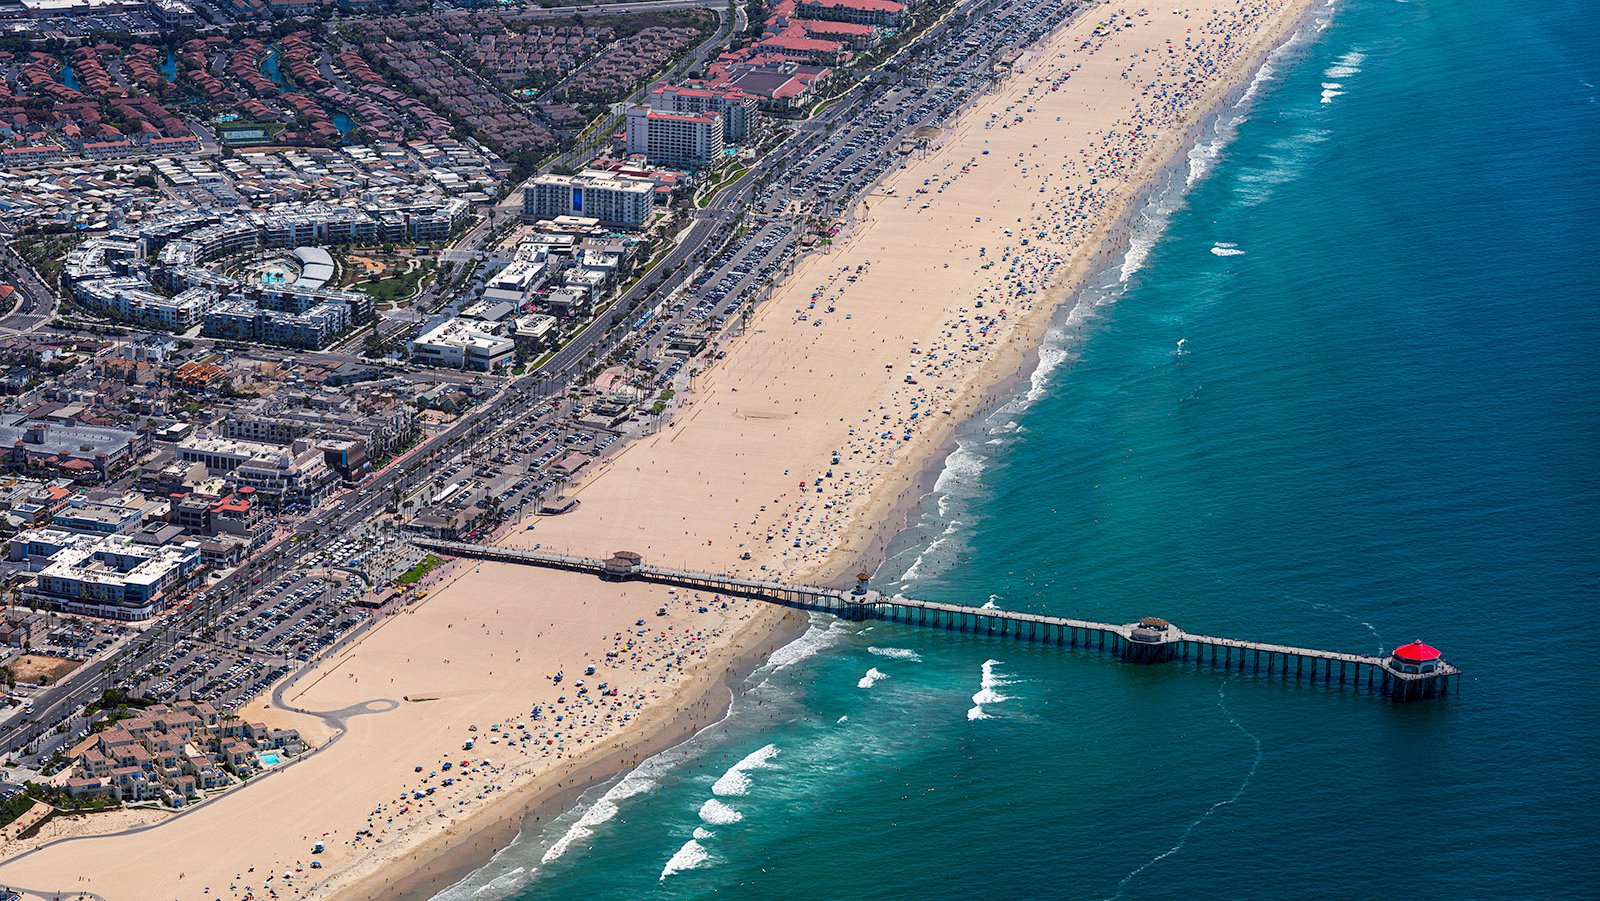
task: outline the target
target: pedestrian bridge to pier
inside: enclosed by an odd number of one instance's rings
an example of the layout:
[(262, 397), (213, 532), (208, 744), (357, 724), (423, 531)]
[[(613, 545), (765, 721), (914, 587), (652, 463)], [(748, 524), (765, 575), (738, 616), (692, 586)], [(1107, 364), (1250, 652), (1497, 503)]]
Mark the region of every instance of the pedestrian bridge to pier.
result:
[(646, 565), (638, 554), (622, 551), (603, 559), (558, 554), (546, 551), (421, 538), (413, 540), (417, 547), (448, 555), (587, 573), (609, 581), (637, 581), (761, 600), (798, 609), (823, 612), (853, 621), (877, 620), (1020, 641), (1103, 652), (1136, 663), (1180, 662), (1283, 679), (1367, 691), (1397, 700), (1442, 696), (1454, 689), (1461, 671), (1442, 660), (1437, 651), (1417, 641), (1387, 656), (1362, 655), (1189, 633), (1159, 618), (1148, 617), (1125, 625), (889, 596), (868, 587), (864, 574), (854, 589), (788, 583)]

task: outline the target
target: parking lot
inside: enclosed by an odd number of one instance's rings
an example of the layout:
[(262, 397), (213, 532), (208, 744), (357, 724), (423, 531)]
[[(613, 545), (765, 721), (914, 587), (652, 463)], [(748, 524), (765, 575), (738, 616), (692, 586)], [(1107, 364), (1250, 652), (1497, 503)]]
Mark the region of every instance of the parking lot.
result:
[(299, 664), (304, 663), (359, 624), (368, 613), (351, 605), (364, 591), (356, 580), (297, 572), (253, 595), (244, 607), (224, 615), (209, 638), (188, 637), (178, 641), (131, 679), (130, 693), (162, 702), (181, 699), (207, 701), (220, 711), (232, 712)]

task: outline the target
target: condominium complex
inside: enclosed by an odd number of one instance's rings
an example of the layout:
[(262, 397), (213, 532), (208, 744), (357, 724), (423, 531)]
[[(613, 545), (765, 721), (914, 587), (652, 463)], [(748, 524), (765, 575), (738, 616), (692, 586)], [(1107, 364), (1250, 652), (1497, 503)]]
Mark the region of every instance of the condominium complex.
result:
[(633, 106), (627, 112), (626, 149), (629, 154), (644, 154), (651, 163), (696, 169), (714, 160), (724, 147), (724, 124), (722, 115), (715, 112), (674, 113), (643, 106)]
[(890, 27), (898, 26), (907, 9), (907, 5), (896, 0), (798, 0), (798, 10), (801, 17)]
[(533, 179), (523, 190), (523, 221), (529, 223), (569, 215), (593, 218), (605, 223), (638, 227), (648, 220), (654, 204), (655, 186), (653, 181), (592, 170), (588, 170), (572, 176), (543, 175)]
[(201, 324), (206, 336), (319, 350), (372, 315), (371, 296), (356, 292), (326, 290), (321, 287), (332, 273), (332, 259), (324, 252), (301, 257), (325, 261), (312, 271), (320, 274), (289, 285), (249, 285), (204, 267), (207, 262), (262, 247), (312, 248), (332, 244), (443, 240), (461, 223), (470, 207), (463, 199), (453, 199), (409, 205), (391, 203), (360, 208), (328, 204), (305, 205), (289, 211), (226, 213), (198, 211), (88, 240), (70, 253), (62, 271), (76, 301), (125, 321), (181, 332)]

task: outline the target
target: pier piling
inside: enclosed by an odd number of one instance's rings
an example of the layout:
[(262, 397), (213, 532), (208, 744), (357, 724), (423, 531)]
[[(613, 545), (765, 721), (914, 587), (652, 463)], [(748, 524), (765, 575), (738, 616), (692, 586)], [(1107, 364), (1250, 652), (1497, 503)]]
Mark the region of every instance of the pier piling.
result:
[(1115, 624), (885, 596), (869, 587), (867, 574), (859, 574), (852, 589), (834, 589), (650, 566), (637, 553), (620, 550), (605, 560), (530, 550), (420, 538), (412, 540), (417, 547), (443, 554), (588, 573), (609, 581), (633, 580), (760, 600), (800, 609), (825, 612), (851, 621), (878, 620), (966, 633), (970, 619), (972, 632), (1003, 640), (1036, 642), (1108, 652), (1132, 664), (1182, 662), (1231, 672), (1237, 670), (1288, 680), (1292, 661), (1294, 682), (1308, 681), (1330, 687), (1350, 688), (1401, 701), (1448, 696), (1455, 688), (1462, 671), (1444, 661), (1438, 650), (1416, 640), (1384, 656), (1361, 655), (1186, 633), (1162, 618), (1146, 617), (1132, 624)]

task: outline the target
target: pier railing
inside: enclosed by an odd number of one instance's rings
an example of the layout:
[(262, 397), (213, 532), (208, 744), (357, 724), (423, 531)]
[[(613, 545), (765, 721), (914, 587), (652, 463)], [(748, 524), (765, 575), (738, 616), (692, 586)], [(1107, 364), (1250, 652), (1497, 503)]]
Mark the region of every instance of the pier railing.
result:
[(645, 565), (639, 556), (624, 551), (604, 560), (543, 551), (420, 538), (413, 541), (421, 548), (449, 555), (587, 573), (612, 581), (633, 580), (759, 600), (859, 621), (869, 619), (1018, 641), (1108, 653), (1124, 660), (1141, 663), (1178, 662), (1281, 679), (1370, 692), (1398, 700), (1443, 696), (1456, 689), (1461, 670), (1441, 660), (1405, 668), (1391, 657), (1356, 654), (1188, 633), (1160, 619), (1147, 618), (1134, 623), (1116, 624), (891, 596), (861, 586), (849, 590)]

